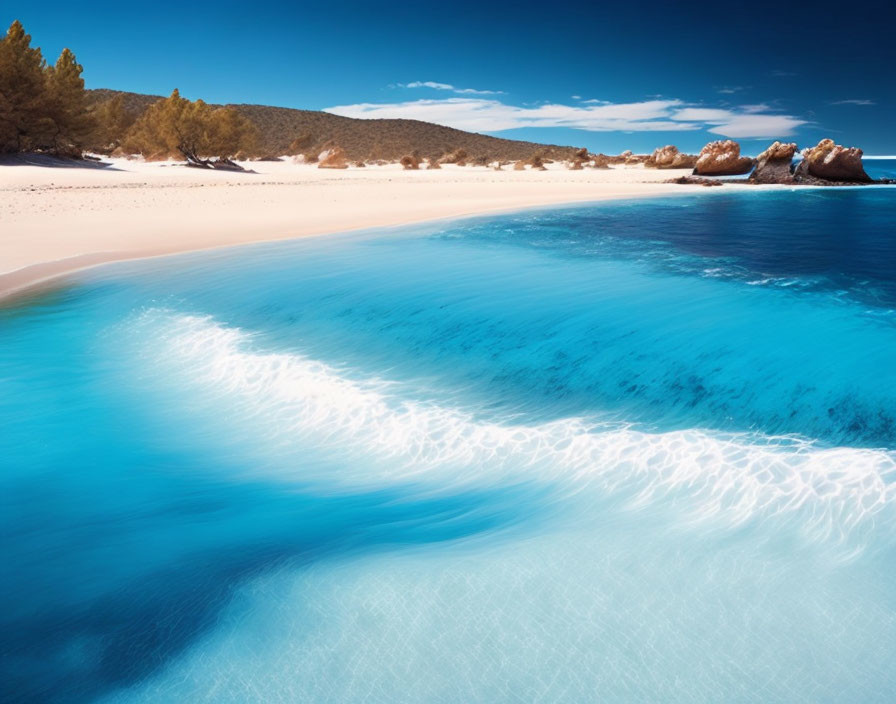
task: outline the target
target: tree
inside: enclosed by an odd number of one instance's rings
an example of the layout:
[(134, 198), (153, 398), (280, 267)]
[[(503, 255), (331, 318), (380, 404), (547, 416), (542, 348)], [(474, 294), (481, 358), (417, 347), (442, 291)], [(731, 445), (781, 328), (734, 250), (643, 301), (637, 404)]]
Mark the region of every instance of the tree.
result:
[(39, 48), (30, 47), (31, 36), (25, 33), (21, 23), (17, 19), (11, 25), (5, 37), (0, 42), (0, 152), (14, 152), (34, 148), (36, 139), (42, 131), (47, 130), (47, 94), (45, 76), (45, 62)]
[(207, 157), (229, 158), (241, 151), (254, 153), (257, 133), (253, 124), (231, 108), (213, 108), (201, 100), (191, 101), (180, 96), (176, 88), (170, 96), (151, 105), (134, 124), (125, 141), (124, 148), (151, 158), (169, 158), (181, 155), (192, 163), (200, 163)]
[(55, 153), (79, 157), (83, 147), (94, 128), (92, 117), (87, 108), (84, 81), (81, 75), (83, 68), (77, 61), (74, 54), (66, 47), (54, 66), (46, 69), (47, 117), (46, 133), (42, 137), (40, 147), (51, 150)]
[(121, 145), (137, 116), (132, 112), (126, 109), (122, 95), (117, 95), (112, 98), (95, 106), (92, 112), (93, 130), (89, 143), (90, 149), (103, 153), (111, 153)]

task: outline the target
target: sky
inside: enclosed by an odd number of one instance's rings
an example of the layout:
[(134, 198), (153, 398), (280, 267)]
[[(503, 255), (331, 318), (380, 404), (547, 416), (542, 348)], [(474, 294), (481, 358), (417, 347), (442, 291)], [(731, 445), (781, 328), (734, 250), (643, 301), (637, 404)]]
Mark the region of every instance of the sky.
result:
[(187, 1), (175, 2), (14, 2), (0, 0), (0, 20), (4, 27), (19, 18), (50, 61), (69, 46), (83, 65), (86, 86), (167, 95), (176, 86), (184, 96), (213, 103), (254, 103), (318, 110), (365, 118), (408, 117), (508, 138), (578, 146), (613, 154), (625, 149), (643, 152), (668, 143), (693, 152), (712, 139), (736, 138), (745, 153), (758, 154), (773, 138), (794, 141), (804, 148), (826, 137), (869, 154), (896, 155), (896, 3), (873, 0), (854, 2), (681, 2), (664, 1), (580, 2), (360, 2)]

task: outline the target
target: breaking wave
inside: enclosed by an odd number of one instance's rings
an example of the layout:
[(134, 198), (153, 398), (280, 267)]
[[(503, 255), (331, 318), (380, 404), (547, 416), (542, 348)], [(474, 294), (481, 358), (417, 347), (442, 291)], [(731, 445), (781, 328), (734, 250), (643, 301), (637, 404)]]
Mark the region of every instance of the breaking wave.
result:
[[(230, 429), (264, 444), (280, 461), (272, 464), (279, 479), (349, 486), (367, 485), (397, 480), (436, 483), (441, 487), (527, 481), (548, 482), (566, 496), (589, 491), (624, 497), (629, 508), (668, 501), (691, 521), (710, 521), (733, 527), (765, 517), (788, 523), (808, 540), (858, 546), (880, 519), (891, 520), (896, 489), (896, 453), (887, 450), (824, 446), (811, 439), (750, 433), (722, 433), (695, 429), (652, 434), (624, 424), (610, 424), (579, 417), (538, 424), (514, 424), (512, 419), (483, 420), (478, 413), (407, 398), (402, 384), (381, 379), (355, 378), (348, 372), (298, 354), (257, 350), (251, 333), (217, 323), (211, 318), (156, 311), (143, 314), (142, 326), (149, 325), (161, 346), (153, 351), (156, 361), (175, 373), (171, 378), (205, 396), (209, 413), (221, 407), (220, 397), (226, 395)], [(369, 460), (348, 463), (338, 476), (294, 475), (288, 458), (297, 442)]]

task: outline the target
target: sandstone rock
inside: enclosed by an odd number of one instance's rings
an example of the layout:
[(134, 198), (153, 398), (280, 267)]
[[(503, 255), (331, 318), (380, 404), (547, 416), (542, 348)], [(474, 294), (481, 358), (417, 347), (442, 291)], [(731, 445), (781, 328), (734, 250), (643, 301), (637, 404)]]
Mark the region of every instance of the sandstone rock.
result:
[(749, 179), (753, 183), (782, 184), (794, 184), (794, 178), (791, 172), (791, 165), (798, 146), (794, 143), (783, 143), (776, 141), (757, 157), (756, 166)]
[(872, 181), (864, 170), (862, 163), (863, 150), (856, 148), (848, 148), (835, 144), (831, 139), (824, 139), (816, 146), (803, 151), (803, 161), (799, 166), (798, 173), (802, 175), (806, 174), (813, 177), (830, 181), (866, 183)]
[(436, 169), (441, 169), (441, 167), (438, 157), (429, 157), (427, 165), (427, 169), (431, 170)]
[(704, 146), (697, 158), (693, 173), (699, 175), (728, 175), (747, 174), (752, 168), (753, 160), (748, 157), (741, 157), (739, 143), (730, 140), (712, 142)]
[(322, 154), (319, 161), (318, 168), (343, 169), (348, 168), (345, 151), (340, 147), (334, 146)]
[(692, 169), (696, 166), (697, 159), (697, 155), (683, 153), (679, 152), (674, 158), (670, 168), (677, 169), (677, 168)]
[(601, 153), (600, 154), (594, 155), (592, 163), (593, 168), (600, 169), (606, 169), (610, 168), (611, 157), (610, 157)]
[(670, 168), (675, 158), (679, 153), (678, 147), (672, 145), (656, 148), (644, 163), (645, 167), (656, 168)]
[(526, 162), (523, 160), (518, 160), (514, 165), (514, 170), (519, 170), (517, 171), (525, 170), (526, 166)]
[(692, 168), (696, 165), (697, 156), (681, 153), (675, 145), (668, 145), (656, 149), (644, 162), (645, 167), (664, 169), (677, 168)]

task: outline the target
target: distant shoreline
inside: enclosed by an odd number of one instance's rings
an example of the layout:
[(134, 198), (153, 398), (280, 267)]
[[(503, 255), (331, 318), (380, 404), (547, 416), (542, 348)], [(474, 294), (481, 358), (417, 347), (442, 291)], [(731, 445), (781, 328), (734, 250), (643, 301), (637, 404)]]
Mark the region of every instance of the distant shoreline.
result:
[(571, 171), (559, 165), (545, 172), (517, 171), (447, 165), (436, 171), (405, 171), (396, 165), (332, 171), (288, 162), (254, 162), (250, 165), (260, 173), (225, 173), (183, 168), (177, 165), (112, 159), (110, 168), (49, 168), (25, 165), (0, 167), (0, 218), (5, 236), (0, 241), (0, 299), (7, 299), (76, 272), (107, 263), (257, 243), (527, 209), (537, 207), (694, 192), (694, 187), (665, 183), (666, 179), (685, 174), (690, 170), (656, 170), (639, 167)]

